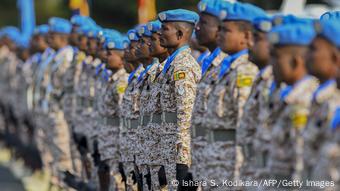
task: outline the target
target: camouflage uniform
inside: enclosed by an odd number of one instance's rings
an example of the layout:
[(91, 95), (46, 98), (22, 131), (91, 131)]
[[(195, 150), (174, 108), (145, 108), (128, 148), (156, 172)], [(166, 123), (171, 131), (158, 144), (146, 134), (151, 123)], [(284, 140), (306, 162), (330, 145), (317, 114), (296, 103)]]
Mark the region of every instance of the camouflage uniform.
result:
[(102, 116), (102, 122), (100, 128), (100, 132), (98, 135), (98, 147), (102, 161), (108, 161), (111, 168), (111, 174), (116, 178), (120, 178), (115, 180), (113, 184), (119, 189), (123, 189), (121, 184), (121, 180), (118, 169), (119, 155), (119, 133), (120, 129), (119, 112), (120, 107), (127, 84), (128, 75), (123, 67), (122, 69), (115, 72), (110, 78), (108, 82), (105, 86), (105, 93), (101, 96), (104, 96), (102, 101), (105, 105), (105, 109), (104, 116)]
[(139, 117), (139, 111), (140, 107), (139, 102), (140, 91), (137, 87), (138, 77), (143, 70), (144, 70), (141, 64), (134, 72), (130, 74), (129, 78), (128, 85), (124, 94), (123, 99), (120, 110), (121, 128), (119, 140), (120, 151), (121, 161), (124, 165), (125, 174), (128, 178), (128, 190), (136, 190), (136, 185), (133, 185), (132, 180), (131, 172), (134, 172), (135, 163), (135, 154), (137, 153), (137, 149), (136, 145), (137, 141), (136, 133), (137, 127), (139, 123), (138, 119)]
[(240, 170), (241, 176), (241, 180), (253, 180), (255, 171), (254, 164), (254, 160), (255, 155), (253, 146), (253, 142), (255, 137), (257, 126), (259, 126), (260, 122), (259, 116), (260, 112), (260, 108), (265, 107), (268, 102), (269, 94), (269, 87), (273, 80), (272, 70), (272, 66), (270, 65), (264, 68), (259, 72), (254, 81), (251, 92), (247, 101), (244, 107), (244, 113), (239, 124), (237, 131), (237, 137), (238, 145), (241, 146), (244, 157), (243, 165)]
[[(201, 78), (201, 71), (200, 67), (192, 56), (190, 48), (186, 48), (178, 53), (173, 60), (169, 60), (173, 55), (169, 57), (164, 67), (163, 71), (157, 79), (159, 84), (161, 83), (160, 101), (162, 113), (161, 115), (154, 115), (152, 121), (159, 122), (161, 121), (162, 128), (160, 133), (161, 139), (160, 145), (161, 157), (165, 162), (165, 168), (168, 184), (170, 190), (175, 190), (176, 186), (171, 184), (172, 181), (176, 179), (176, 164), (183, 164), (190, 167), (191, 163), (191, 154), (190, 145), (191, 141), (190, 130), (192, 112), (196, 95), (197, 84)], [(168, 62), (171, 64), (167, 69)]]
[[(318, 161), (311, 171), (311, 180), (325, 181), (333, 181), (335, 186), (330, 186), (323, 189), (324, 190), (328, 190), (332, 191), (339, 190), (340, 186), (340, 131), (339, 126), (340, 128), (339, 120), (337, 124), (331, 124), (332, 130), (328, 126), (327, 139), (320, 148), (319, 152), (314, 156)], [(334, 103), (337, 107), (337, 119), (339, 116), (339, 95), (340, 97), (339, 91), (333, 96), (329, 102), (330, 106)]]
[[(208, 109), (205, 117), (207, 120), (208, 133), (206, 135), (208, 138), (210, 143), (208, 147), (206, 155), (210, 157), (210, 161), (206, 163), (206, 170), (204, 176), (209, 180), (214, 179), (218, 185), (222, 180), (227, 179), (232, 180), (237, 178), (239, 169), (242, 162), (242, 154), (239, 148), (236, 147), (236, 128), (243, 113), (243, 107), (250, 93), (252, 84), (258, 72), (257, 67), (252, 63), (248, 61), (248, 54), (243, 54), (231, 63), (230, 68), (223, 77), (221, 76), (214, 87), (211, 95), (208, 100)], [(219, 187), (209, 189), (226, 189), (221, 187)]]
[[(206, 112), (207, 108), (207, 103), (208, 97), (211, 92), (212, 84), (217, 80), (218, 70), (221, 62), (227, 55), (218, 48), (212, 53), (213, 55), (215, 51), (219, 51), (217, 55), (211, 58), (208, 55), (208, 59), (212, 59), (210, 62), (210, 66), (206, 69), (206, 73), (202, 74), (202, 78), (200, 82), (197, 87), (197, 91), (196, 96), (192, 117), (192, 140), (191, 144), (192, 150), (191, 149), (192, 155), (192, 162), (191, 171), (196, 179), (201, 179), (200, 175), (204, 173), (204, 165), (208, 158), (205, 158), (203, 154), (206, 146), (208, 143), (204, 136), (200, 133), (204, 133), (206, 125), (204, 116)], [(203, 61), (204, 64), (207, 61)]]
[[(63, 83), (65, 91), (63, 101), (64, 99), (63, 106), (64, 112), (67, 123), (72, 133), (74, 130), (75, 121), (74, 120), (76, 116), (75, 114), (76, 102), (75, 88), (78, 81), (81, 64), (82, 60), (86, 59), (85, 58), (85, 55), (81, 52), (76, 52), (70, 66), (66, 71), (64, 76)], [(71, 143), (70, 148), (71, 146), (71, 151), (73, 168), (74, 172), (76, 172), (79, 176), (81, 172), (81, 163), (79, 153), (78, 153), (76, 145), (73, 139), (70, 140)]]
[(54, 170), (66, 170), (73, 171), (72, 162), (70, 146), (70, 140), (71, 136), (70, 131), (64, 116), (63, 107), (66, 101), (64, 96), (65, 88), (63, 82), (64, 76), (66, 72), (69, 68), (73, 59), (73, 48), (69, 46), (59, 49), (56, 54), (48, 69), (50, 76), (49, 86), (52, 87), (48, 91), (50, 98), (49, 116), (51, 119), (51, 128), (50, 139), (53, 139), (52, 144), (50, 148), (53, 156), (53, 165), (56, 169)]
[(311, 99), (312, 95), (318, 84), (316, 80), (313, 77), (307, 76), (292, 86), (291, 90), (282, 98), (284, 105), (283, 109), (279, 113), (273, 126), (270, 145), (268, 161), (268, 167), (272, 177), (278, 179), (285, 179), (289, 180), (291, 178), (298, 180), (299, 177), (292, 177), (294, 171), (299, 171), (301, 167), (302, 163), (299, 158), (303, 149), (303, 145), (301, 133), (307, 122), (307, 117), (309, 116)]
[[(328, 157), (327, 155), (320, 155), (321, 153), (326, 151), (322, 151), (322, 147), (326, 145), (331, 142), (333, 135), (329, 135), (331, 123), (334, 114), (336, 109), (340, 106), (340, 93), (336, 86), (336, 84), (333, 80), (328, 82), (332, 82), (326, 86), (320, 85), (318, 89), (314, 94), (310, 111), (309, 119), (306, 127), (303, 131), (304, 145), (303, 153), (304, 159), (304, 172), (303, 176), (310, 180), (312, 175), (313, 171), (320, 161), (320, 157), (322, 158), (323, 156)], [(313, 173), (318, 173), (319, 169)]]
[[(152, 161), (152, 154), (153, 150), (150, 150), (155, 146), (152, 138), (153, 134), (151, 130), (148, 126), (150, 119), (151, 113), (153, 108), (151, 107), (149, 102), (153, 102), (155, 98), (151, 96), (151, 88), (154, 82), (156, 75), (162, 67), (157, 58), (154, 58), (152, 63), (148, 66), (146, 70), (142, 72), (138, 80), (138, 87), (140, 90), (140, 122), (137, 130), (138, 144), (139, 147), (138, 150), (140, 152), (136, 158), (136, 164), (138, 165), (139, 169), (143, 175), (148, 175), (148, 166)], [(143, 185), (145, 190), (148, 190), (146, 182), (146, 178)]]

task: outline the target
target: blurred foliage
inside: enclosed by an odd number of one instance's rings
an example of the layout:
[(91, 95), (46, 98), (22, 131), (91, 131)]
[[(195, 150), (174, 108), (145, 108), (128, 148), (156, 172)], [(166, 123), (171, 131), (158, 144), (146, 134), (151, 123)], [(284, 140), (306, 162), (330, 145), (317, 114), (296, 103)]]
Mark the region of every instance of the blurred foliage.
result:
[[(137, 24), (137, 0), (88, 0), (91, 7), (91, 15), (99, 25), (109, 28), (115, 28), (121, 31), (125, 31)], [(68, 7), (68, 0), (35, 0), (35, 5), (37, 24), (42, 24), (47, 22), (49, 17), (55, 16), (67, 18), (71, 17), (71, 12)], [(0, 26), (9, 25), (19, 25), (18, 14), (16, 7), (16, 0), (0, 0)], [(184, 8), (196, 11), (199, 0), (157, 0), (157, 11), (179, 8)], [(279, 9), (279, 8), (283, 0), (240, 0), (240, 1), (254, 4), (268, 10)], [(323, 0), (306, 0), (310, 3), (319, 3)]]

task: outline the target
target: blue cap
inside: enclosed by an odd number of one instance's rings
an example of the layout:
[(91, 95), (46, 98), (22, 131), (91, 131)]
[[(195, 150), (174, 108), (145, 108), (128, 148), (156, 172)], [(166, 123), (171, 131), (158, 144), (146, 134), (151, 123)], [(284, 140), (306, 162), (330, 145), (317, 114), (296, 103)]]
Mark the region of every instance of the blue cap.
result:
[(340, 18), (340, 11), (335, 11), (331, 12), (327, 12), (323, 14), (320, 18), (320, 20), (331, 20), (335, 19), (339, 20)]
[(272, 27), (272, 18), (266, 17), (258, 17), (260, 18), (255, 18), (252, 24), (253, 24), (253, 26), (256, 30), (267, 33), (271, 31)]
[(253, 22), (255, 18), (264, 17), (266, 17), (267, 16), (265, 12), (265, 11), (260, 8), (255, 6), (248, 3), (234, 3), (232, 7), (228, 6), (227, 8), (222, 8), (220, 12), (220, 19), (224, 21), (247, 21), (252, 23)]
[(138, 41), (139, 39), (139, 37), (138, 37), (136, 29), (132, 29), (128, 31), (127, 34), (129, 40), (132, 41)]
[(49, 30), (49, 26), (45, 24), (44, 25), (40, 25), (35, 28), (34, 30), (34, 34), (37, 35), (43, 35), (47, 34)]
[(100, 41), (103, 43), (105, 42), (105, 40), (113, 36), (121, 36), (121, 33), (119, 31), (112, 29), (101, 29), (99, 33), (98, 33)]
[(332, 43), (337, 47), (340, 48), (340, 22), (337, 20), (322, 20), (320, 21), (316, 21), (314, 25), (315, 30), (317, 34), (322, 36)]
[(272, 30), (269, 34), (269, 40), (272, 44), (277, 45), (301, 45), (305, 46), (309, 45), (314, 38), (315, 36), (315, 32), (312, 24), (304, 23), (295, 23), (291, 24), (281, 25), (274, 28)]
[(198, 4), (198, 10), (203, 13), (207, 13), (211, 15), (219, 18), (220, 10), (220, 4), (221, 0), (201, 0)]
[(104, 42), (104, 47), (108, 49), (124, 50), (127, 46), (126, 42), (126, 38), (122, 36), (114, 36), (116, 37), (106, 39), (105, 44)]
[(296, 16), (290, 14), (288, 15), (274, 15), (272, 20), (273, 26), (283, 25), (287, 24), (296, 23), (312, 23), (313, 21), (312, 19), (296, 17)]
[(160, 21), (158, 20), (154, 21), (152, 21), (147, 24), (148, 30), (152, 32), (153, 33), (157, 32), (161, 29), (161, 25), (162, 25)]
[(102, 30), (101, 29), (99, 26), (90, 26), (88, 30), (86, 32), (86, 36), (89, 38), (97, 38), (98, 33)]
[(148, 25), (146, 24), (147, 25), (140, 26), (138, 29), (138, 34), (140, 37), (144, 35), (145, 36), (149, 37), (153, 35), (152, 34), (150, 30), (148, 29)]
[(21, 35), (19, 29), (16, 27), (10, 26), (6, 26), (8, 27), (5, 27), (1, 30), (3, 34), (3, 36), (7, 37), (8, 38), (14, 42), (16, 42), (16, 41), (20, 36)]
[(50, 18), (48, 24), (49, 22), (50, 30), (50, 31), (59, 33), (68, 34), (70, 33), (72, 29), (72, 25), (71, 24), (68, 20), (60, 18), (54, 17), (52, 18)]
[(197, 23), (199, 19), (199, 15), (196, 13), (195, 12), (183, 9), (174, 9), (176, 10), (172, 10), (164, 11), (158, 14), (158, 17), (161, 22), (186, 22), (194, 24), (194, 25), (197, 24)]
[(77, 15), (73, 15), (75, 16), (72, 16), (70, 20), (71, 24), (79, 26), (88, 25), (96, 25), (95, 21), (89, 17), (85, 16)]

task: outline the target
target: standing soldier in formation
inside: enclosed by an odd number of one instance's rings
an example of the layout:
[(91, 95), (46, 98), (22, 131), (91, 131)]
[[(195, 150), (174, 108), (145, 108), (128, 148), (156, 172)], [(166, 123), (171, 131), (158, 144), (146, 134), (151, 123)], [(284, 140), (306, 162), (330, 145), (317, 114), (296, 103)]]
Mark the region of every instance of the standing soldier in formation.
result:
[[(158, 77), (162, 71), (167, 57), (168, 57), (168, 52), (166, 48), (160, 46), (160, 36), (159, 31), (161, 27), (161, 22), (157, 21), (153, 21), (147, 24), (148, 29), (151, 33), (149, 48), (150, 50), (150, 56), (152, 56), (156, 65), (145, 77), (145, 78), (141, 95), (141, 101), (144, 100), (142, 104), (143, 108), (143, 117), (141, 123), (145, 129), (144, 134), (145, 139), (144, 142), (144, 147), (143, 149), (146, 156), (146, 163), (150, 169), (150, 173), (151, 189), (148, 190), (159, 190), (163, 189), (166, 190), (165, 185), (166, 187), (165, 174), (164, 167), (162, 162), (160, 146), (160, 133), (162, 126), (159, 124), (154, 122), (153, 115), (159, 115), (161, 111), (160, 108), (160, 98), (161, 84), (156, 81)], [(159, 174), (163, 174), (160, 177)]]
[[(340, 96), (336, 81), (336, 78), (339, 74), (340, 69), (339, 65), (340, 61), (339, 52), (340, 43), (339, 38), (334, 37), (340, 33), (340, 29), (338, 21), (328, 20), (323, 20), (314, 22), (317, 34), (310, 46), (307, 62), (309, 73), (317, 77), (321, 84), (313, 94), (311, 105), (310, 114), (306, 128), (303, 129), (304, 147), (303, 151), (304, 161), (304, 173), (300, 175), (305, 179), (311, 180), (319, 180), (327, 177), (327, 180), (332, 180), (339, 183), (339, 178), (335, 174), (340, 172), (335, 168), (340, 166), (333, 161), (338, 161), (340, 154), (339, 145), (337, 134), (337, 125), (336, 119), (339, 111), (340, 103)], [(333, 166), (329, 164), (336, 164)]]
[(127, 190), (137, 190), (137, 180), (140, 176), (135, 164), (135, 154), (137, 150), (135, 144), (137, 143), (136, 132), (137, 127), (139, 122), (138, 120), (139, 116), (139, 97), (137, 89), (137, 84), (139, 75), (144, 69), (143, 65), (139, 63), (138, 57), (136, 55), (136, 50), (139, 38), (136, 30), (134, 29), (128, 32), (128, 37), (130, 41), (130, 44), (125, 56), (127, 62), (131, 63), (134, 69), (130, 74), (128, 78), (128, 85), (124, 94), (122, 103), (120, 111), (121, 112), (120, 116), (122, 123), (122, 130), (120, 134), (120, 147), (121, 161), (123, 164), (124, 173), (123, 177), (126, 176)]
[[(161, 147), (162, 156), (166, 160), (164, 164), (168, 186), (170, 190), (176, 190), (177, 185), (172, 183), (177, 179), (180, 183), (187, 178), (189, 168), (191, 164), (190, 135), (191, 117), (196, 94), (197, 84), (201, 78), (201, 70), (195, 59), (191, 55), (191, 51), (188, 45), (195, 26), (199, 18), (197, 14), (187, 10), (178, 9), (161, 12), (158, 16), (162, 24), (160, 40), (161, 46), (168, 48), (170, 55), (165, 64), (161, 74), (157, 80), (161, 84), (160, 103), (162, 112), (161, 115), (154, 115), (152, 120), (162, 125), (161, 134)], [(183, 189), (182, 185), (179, 185), (179, 190)]]
[(196, 36), (199, 44), (206, 47), (210, 50), (211, 54), (202, 60), (202, 78), (197, 87), (197, 93), (194, 106), (192, 118), (192, 165), (191, 169), (195, 179), (199, 180), (203, 180), (204, 170), (205, 170), (204, 166), (209, 159), (209, 156), (203, 155), (207, 153), (206, 147), (208, 143), (206, 135), (206, 123), (205, 114), (207, 110), (207, 101), (213, 85), (216, 80), (218, 73), (218, 69), (222, 60), (227, 56), (217, 45), (217, 40), (218, 30), (220, 22), (219, 17), (221, 5), (220, 1), (216, 0), (210, 1), (202, 0), (198, 5), (200, 13), (200, 19), (196, 28)]
[(47, 82), (48, 84), (46, 93), (48, 97), (49, 111), (48, 113), (51, 121), (50, 131), (48, 135), (52, 143), (50, 147), (53, 158), (52, 164), (53, 176), (58, 177), (59, 186), (60, 184), (60, 171), (73, 171), (70, 144), (71, 134), (63, 112), (64, 100), (65, 88), (63, 83), (64, 75), (71, 65), (73, 57), (73, 48), (69, 44), (68, 38), (71, 31), (71, 25), (69, 21), (59, 18), (51, 18), (49, 21), (51, 36), (50, 46), (57, 52), (49, 65), (47, 70), (48, 74), (48, 78)]
[(272, 22), (270, 18), (266, 17), (256, 18), (253, 23), (254, 33), (253, 31), (254, 42), (253, 46), (249, 50), (249, 60), (255, 64), (260, 70), (255, 79), (254, 80), (250, 95), (244, 107), (244, 113), (239, 124), (238, 131), (238, 138), (237, 136), (238, 143), (242, 148), (244, 159), (242, 166), (240, 170), (241, 180), (252, 180), (255, 175), (255, 170), (254, 166), (256, 166), (254, 158), (255, 158), (255, 150), (253, 144), (256, 132), (256, 128), (260, 123), (259, 119), (259, 115), (260, 109), (266, 106), (269, 95), (269, 87), (273, 80), (272, 67), (269, 63), (270, 55), (270, 46), (269, 42), (267, 38), (267, 33), (271, 30)]
[(280, 99), (285, 104), (280, 110), (276, 121), (273, 126), (271, 137), (271, 146), (269, 150), (268, 163), (268, 167), (271, 173), (271, 177), (280, 180), (285, 179), (289, 180), (302, 178), (298, 176), (302, 168), (301, 154), (303, 146), (301, 133), (306, 124), (310, 109), (310, 100), (318, 84), (316, 80), (307, 74), (306, 64), (304, 58), (308, 50), (308, 46), (314, 37), (315, 33), (312, 27), (312, 22), (297, 22), (276, 27), (270, 32), (269, 37), (270, 41), (274, 45), (273, 50), (273, 66), (274, 74), (278, 73), (283, 82), (291, 87), (281, 92)]

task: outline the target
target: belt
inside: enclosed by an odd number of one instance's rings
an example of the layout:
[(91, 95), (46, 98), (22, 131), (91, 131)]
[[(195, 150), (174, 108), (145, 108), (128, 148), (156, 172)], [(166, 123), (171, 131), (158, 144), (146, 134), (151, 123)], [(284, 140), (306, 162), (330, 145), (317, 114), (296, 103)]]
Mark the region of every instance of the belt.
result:
[(104, 117), (99, 120), (103, 126), (104, 125), (119, 126), (120, 124), (120, 119), (117, 117)]
[(124, 118), (123, 122), (125, 127), (128, 129), (132, 129), (132, 128), (136, 129), (138, 127), (140, 120), (138, 119), (128, 119)]
[(268, 156), (267, 152), (258, 152), (256, 155), (256, 164), (260, 167), (266, 167), (267, 163), (267, 154)]
[(196, 126), (193, 127), (193, 132), (192, 130), (193, 137), (205, 137), (207, 134), (207, 129), (204, 127), (200, 125)]
[(231, 141), (235, 142), (236, 138), (236, 130), (234, 129), (215, 129), (210, 132), (210, 136), (209, 138), (210, 142), (214, 142), (223, 141), (221, 142)]
[(161, 124), (162, 122), (169, 123), (177, 123), (177, 113), (175, 112), (164, 112), (161, 114), (157, 114), (153, 115), (151, 120), (153, 120), (150, 122)]
[(75, 90), (74, 89), (71, 85), (71, 87), (65, 87), (65, 89), (64, 89), (66, 93), (71, 93)]
[(141, 126), (145, 126), (150, 122), (151, 118), (151, 115), (142, 115), (141, 117), (140, 115), (139, 122), (140, 120), (140, 124)]

